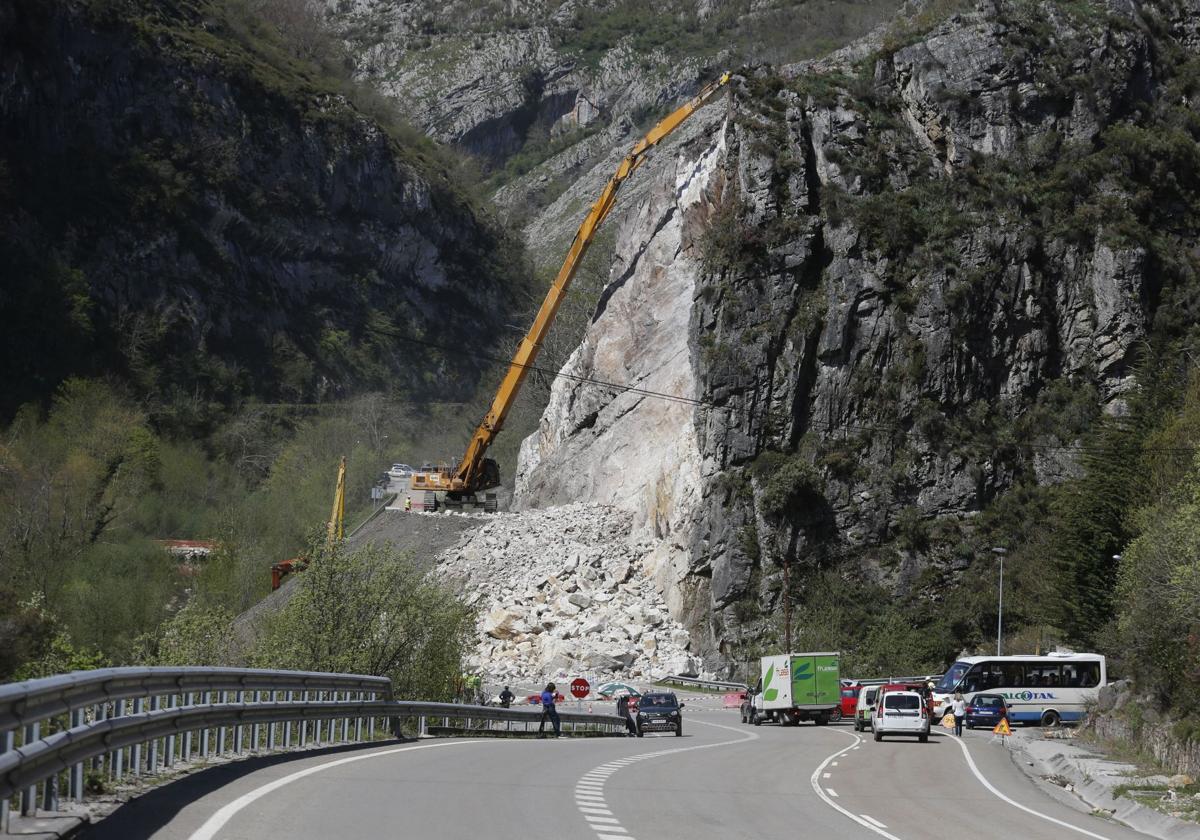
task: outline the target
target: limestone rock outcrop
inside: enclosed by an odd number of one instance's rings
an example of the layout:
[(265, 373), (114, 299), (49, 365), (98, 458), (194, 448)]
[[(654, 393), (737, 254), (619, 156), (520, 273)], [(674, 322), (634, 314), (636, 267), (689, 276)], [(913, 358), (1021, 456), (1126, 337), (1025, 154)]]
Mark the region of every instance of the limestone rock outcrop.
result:
[(515, 499), (525, 509), (572, 499), (601, 502), (629, 511), (637, 536), (657, 542), (647, 559), (669, 607), (713, 669), (726, 663), (747, 602), (768, 610), (779, 596), (782, 563), (813, 571), (831, 567), (909, 593), (927, 571), (951, 574), (961, 563), (944, 540), (930, 550), (920, 536), (932, 527), (966, 535), (977, 516), (1019, 483), (1055, 483), (1078, 473), (1072, 446), (1095, 417), (1125, 412), (1138, 345), (1152, 330), (1160, 285), (1185, 282), (1156, 275), (1148, 245), (1160, 224), (1138, 191), (1173, 188), (1138, 171), (1136, 144), (1156, 136), (1152, 104), (1178, 98), (1171, 62), (1196, 60), (1195, 3), (1110, 3), (1107, 16), (1073, 12), (1061, 6), (989, 0), (897, 48), (886, 39), (872, 39), (818, 62), (750, 72), (739, 80), (731, 110), (698, 118), (688, 139), (672, 149), (620, 230), (609, 285), (582, 344), (562, 369), (537, 433), (524, 442)]

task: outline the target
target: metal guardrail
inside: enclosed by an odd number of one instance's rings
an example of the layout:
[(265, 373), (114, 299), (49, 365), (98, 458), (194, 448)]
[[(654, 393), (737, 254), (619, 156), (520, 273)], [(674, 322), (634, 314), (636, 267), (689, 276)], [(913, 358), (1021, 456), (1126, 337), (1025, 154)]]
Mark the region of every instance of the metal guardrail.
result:
[[(428, 732), (430, 719), (439, 720), (444, 730), (497, 731), (497, 722), (505, 732), (529, 732), (540, 719), (540, 709), (513, 709), (445, 703), (395, 701), (389, 678), (306, 672), (192, 667), (188, 668), (112, 668), (0, 686), (0, 832), (7, 832), (13, 796), (23, 817), (59, 809), (59, 791), (64, 785), (69, 799), (81, 803), (87, 787), (121, 782), (128, 776), (154, 775), (196, 759), (353, 742), (400, 735), (401, 719), (414, 720), (418, 735)], [(624, 732), (622, 717), (563, 711), (558, 715), (569, 731)]]
[(748, 690), (748, 686), (744, 683), (702, 679), (680, 676), (668, 676), (663, 678), (658, 682), (688, 687), (704, 688), (714, 690), (726, 690), (731, 691)]

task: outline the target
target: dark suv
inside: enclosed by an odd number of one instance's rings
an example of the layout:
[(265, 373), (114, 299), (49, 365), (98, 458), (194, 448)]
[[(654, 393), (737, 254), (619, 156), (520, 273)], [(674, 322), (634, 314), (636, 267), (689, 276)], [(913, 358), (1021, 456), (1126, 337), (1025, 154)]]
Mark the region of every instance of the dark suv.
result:
[(646, 731), (674, 731), (676, 736), (682, 736), (682, 718), (681, 711), (684, 706), (672, 692), (649, 693), (642, 696), (638, 703), (637, 722), (637, 733), (640, 738)]

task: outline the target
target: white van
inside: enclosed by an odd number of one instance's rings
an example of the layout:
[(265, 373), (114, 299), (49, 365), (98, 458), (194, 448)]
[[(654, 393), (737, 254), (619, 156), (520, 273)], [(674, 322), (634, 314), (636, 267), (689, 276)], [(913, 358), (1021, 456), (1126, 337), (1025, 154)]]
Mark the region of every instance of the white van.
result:
[(871, 721), (875, 711), (877, 695), (881, 686), (872, 685), (861, 687), (856, 706), (854, 725), (855, 731), (864, 731), (871, 727)]
[(884, 735), (915, 735), (921, 743), (927, 742), (930, 731), (930, 719), (927, 706), (921, 694), (915, 691), (890, 691), (877, 698), (875, 714), (872, 719), (872, 727), (875, 741), (881, 741)]

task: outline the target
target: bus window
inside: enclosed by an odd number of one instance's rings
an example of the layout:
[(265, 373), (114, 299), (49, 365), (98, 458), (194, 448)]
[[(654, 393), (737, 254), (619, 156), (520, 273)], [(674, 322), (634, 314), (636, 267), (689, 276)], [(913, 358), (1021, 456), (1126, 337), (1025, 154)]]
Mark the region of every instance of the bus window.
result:
[(1029, 684), (1033, 686), (1057, 686), (1062, 685), (1062, 666), (1057, 663), (1030, 663), (1026, 671), (1029, 676)]
[(1100, 670), (1098, 662), (1077, 662), (1073, 663), (1063, 663), (1062, 670), (1063, 685), (1074, 687), (1096, 687), (1099, 683), (1099, 676)]
[(1002, 685), (1006, 687), (1022, 687), (1026, 685), (1025, 664), (1020, 662), (1003, 662), (1001, 665), (1002, 675)]

